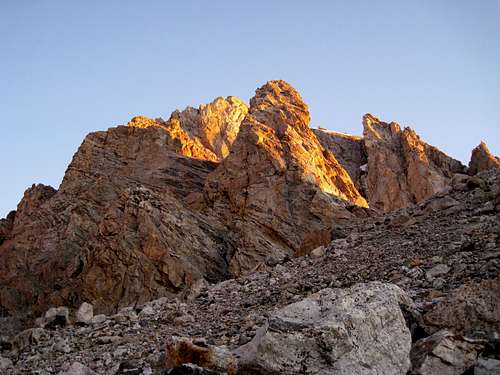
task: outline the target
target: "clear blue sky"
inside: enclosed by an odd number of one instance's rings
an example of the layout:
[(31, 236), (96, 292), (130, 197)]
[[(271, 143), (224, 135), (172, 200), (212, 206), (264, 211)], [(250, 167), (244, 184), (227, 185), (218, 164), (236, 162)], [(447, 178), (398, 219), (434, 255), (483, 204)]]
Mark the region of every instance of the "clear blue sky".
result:
[(256, 88), (271, 79), (286, 79), (298, 89), (311, 109), (313, 125), (360, 135), (362, 115), (367, 112), (414, 127), (424, 140), (439, 147), (450, 155), (467, 163), (472, 148), (484, 139), (495, 154), (500, 152), (500, 0), (464, 1), (244, 1), (78, 1), (0, 0), (0, 113), (1, 117), (0, 158), (2, 162), (2, 177), (0, 187), (0, 217), (15, 208), (25, 188), (36, 182), (58, 186), (72, 156), (87, 133), (125, 123), (136, 114), (167, 118), (173, 110), (210, 101), (217, 96), (236, 95), (248, 101)]

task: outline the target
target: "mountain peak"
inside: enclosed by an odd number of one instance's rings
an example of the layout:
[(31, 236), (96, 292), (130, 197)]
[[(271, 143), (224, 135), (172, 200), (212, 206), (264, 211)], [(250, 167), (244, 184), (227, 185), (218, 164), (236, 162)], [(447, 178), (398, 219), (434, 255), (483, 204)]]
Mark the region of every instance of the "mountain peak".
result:
[(479, 172), (493, 168), (500, 168), (500, 158), (499, 158), (492, 154), (484, 141), (481, 141), (479, 145), (475, 147), (472, 151), (471, 158), (469, 164), (469, 174), (473, 175)]

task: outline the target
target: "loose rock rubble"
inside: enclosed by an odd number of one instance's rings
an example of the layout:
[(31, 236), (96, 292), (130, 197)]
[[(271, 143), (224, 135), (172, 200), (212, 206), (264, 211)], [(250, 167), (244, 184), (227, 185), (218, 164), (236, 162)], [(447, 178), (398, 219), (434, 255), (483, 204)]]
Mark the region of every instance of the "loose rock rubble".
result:
[[(159, 374), (165, 371), (167, 343), (174, 337), (184, 337), (201, 347), (225, 348), (232, 353), (261, 338), (282, 308), (293, 309), (294, 303), (303, 304), (324, 288), (348, 288), (361, 282), (382, 281), (398, 285), (413, 301), (416, 311), (402, 311), (409, 331), (400, 336), (412, 334), (408, 344), (413, 343), (415, 353), (423, 339), (432, 342), (431, 349), (441, 352), (440, 346), (450, 348), (447, 342), (452, 342), (457, 350), (468, 350), (470, 361), (452, 366), (456, 374), (463, 366), (480, 369), (494, 366), (498, 349), (500, 264), (499, 171), (495, 170), (479, 175), (480, 185), (470, 184), (468, 190), (455, 190), (450, 195), (457, 203), (451, 206), (438, 204), (446, 196), (436, 196), (421, 204), (379, 217), (355, 220), (342, 231), (343, 238), (335, 240), (320, 254), (289, 259), (273, 266), (262, 264), (253, 274), (215, 284), (199, 283), (180, 299), (165, 298), (119, 310), (115, 314), (94, 316), (87, 325), (52, 325), (27, 330), (9, 340), (12, 348), (2, 347), (2, 363), (8, 374), (38, 373), (53, 374), (68, 370), (75, 361), (99, 374), (134, 373)], [(419, 374), (434, 363), (419, 355), (423, 360), (414, 361), (412, 370)], [(185, 365), (169, 373), (206, 373), (210, 372)], [(279, 351), (272, 357), (277, 360), (288, 351)], [(439, 288), (434, 287), (437, 279), (441, 279)], [(442, 329), (448, 330), (449, 334), (442, 334)], [(435, 341), (433, 334), (442, 338)], [(56, 345), (64, 350), (53, 350)], [(427, 277), (430, 271), (433, 279)], [(54, 316), (52, 309), (48, 316)]]

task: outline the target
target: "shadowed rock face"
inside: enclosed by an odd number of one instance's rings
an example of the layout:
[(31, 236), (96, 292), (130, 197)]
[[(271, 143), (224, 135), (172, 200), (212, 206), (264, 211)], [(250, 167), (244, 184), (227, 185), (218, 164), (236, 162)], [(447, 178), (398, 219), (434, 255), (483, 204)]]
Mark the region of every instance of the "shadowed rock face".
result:
[(479, 172), (494, 168), (500, 168), (500, 159), (492, 154), (485, 143), (481, 142), (476, 148), (474, 148), (471, 155), (471, 159), (469, 163), (469, 169), (468, 171), (470, 175), (474, 175)]
[(216, 167), (213, 162), (181, 156), (184, 146), (160, 127), (153, 126), (145, 128), (119, 127), (103, 132), (90, 133), (73, 158), (58, 192), (51, 188), (38, 185), (27, 191), (19, 206), (11, 236), (0, 248), (0, 296), (1, 305), (12, 313), (21, 312), (29, 305), (35, 314), (50, 306), (67, 305), (74, 306), (83, 301), (92, 301), (97, 310), (111, 312), (115, 308), (177, 292), (202, 277), (215, 281), (229, 277), (226, 256), (232, 252), (224, 227), (213, 218), (204, 217), (188, 209), (183, 202), (184, 196), (194, 191), (201, 191), (205, 176)]
[(364, 145), (363, 137), (340, 133), (319, 128), (321, 129), (313, 129), (314, 133), (323, 147), (333, 153), (339, 162), (349, 174), (359, 192), (366, 198), (364, 183), (364, 172), (362, 169), (365, 164), (367, 164), (367, 157)]
[(434, 147), (423, 142), (413, 130), (409, 128), (402, 130), (396, 122), (384, 123), (372, 115), (366, 114), (363, 119), (364, 133), (364, 141), (368, 158), (368, 172), (366, 182), (366, 194), (371, 207), (384, 211), (389, 211), (408, 206), (428, 198), (437, 193), (442, 192), (449, 188), (452, 175), (456, 173), (463, 173), (466, 169), (460, 162), (449, 157)]
[[(343, 201), (365, 207), (367, 202), (359, 193), (348, 174), (331, 153), (323, 148), (309, 126), (309, 111), (298, 92), (284, 81), (270, 81), (258, 90), (250, 102), (250, 111), (240, 127), (240, 131), (229, 155), (213, 173), (208, 176), (205, 191), (209, 207), (224, 214), (230, 212), (231, 225), (241, 228), (241, 233), (249, 233), (242, 240), (243, 252), (237, 252), (231, 262), (233, 272), (247, 270), (263, 259), (266, 254), (273, 254), (279, 258), (294, 253), (306, 252), (331, 240), (331, 228), (338, 217), (349, 218), (353, 215), (346, 210)], [(255, 236), (255, 227), (261, 234)]]

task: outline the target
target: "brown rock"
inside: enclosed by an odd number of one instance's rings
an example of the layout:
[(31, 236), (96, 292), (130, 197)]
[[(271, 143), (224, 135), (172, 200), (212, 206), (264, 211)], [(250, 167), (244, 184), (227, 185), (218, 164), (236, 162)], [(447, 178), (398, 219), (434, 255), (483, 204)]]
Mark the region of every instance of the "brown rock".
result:
[[(348, 174), (329, 151), (323, 149), (309, 126), (309, 110), (297, 91), (284, 81), (270, 81), (258, 90), (250, 102), (250, 110), (242, 124), (231, 153), (207, 179), (206, 188), (206, 197), (211, 207), (230, 219), (231, 225), (243, 236), (240, 247), (245, 251), (236, 253), (231, 262), (231, 270), (236, 274), (252, 268), (270, 253), (280, 257), (294, 253), (304, 253), (331, 241), (332, 211), (346, 211), (344, 201), (366, 207), (366, 201), (358, 192)], [(322, 201), (323, 207), (312, 212), (310, 208), (310, 201)]]
[(477, 147), (473, 149), (470, 160), (468, 173), (471, 175), (475, 175), (479, 172), (487, 170), (493, 168), (500, 168), (500, 159), (492, 154), (485, 143), (481, 142)]
[(369, 114), (363, 116), (364, 134), (364, 141), (368, 158), (368, 173), (366, 181), (366, 192), (370, 207), (384, 211), (390, 211), (408, 206), (426, 199), (437, 193), (445, 191), (451, 185), (451, 178), (454, 173), (463, 173), (464, 169), (460, 162), (449, 157), (434, 147), (424, 143), (412, 129), (406, 127), (402, 132), (399, 124), (394, 122), (386, 123)]
[(427, 330), (431, 333), (444, 329), (451, 331), (457, 334), (495, 340), (500, 336), (500, 277), (492, 280), (486, 280), (476, 283), (468, 283), (453, 291), (451, 295), (443, 301), (437, 304), (431, 311), (424, 315), (424, 322)]
[(14, 223), (16, 212), (17, 211), (10, 211), (6, 218), (2, 219), (0, 219), (0, 245), (6, 240), (8, 239), (12, 230)]
[(363, 166), (367, 164), (367, 157), (364, 145), (363, 137), (350, 135), (331, 131), (321, 128), (317, 129), (312, 129), (322, 146), (333, 153), (338, 161), (345, 169), (349, 174), (359, 192), (364, 193), (364, 186), (362, 176), (364, 175)]
[(230, 96), (225, 99), (221, 97), (216, 98), (212, 103), (202, 105), (197, 109), (189, 107), (182, 111), (173, 112), (170, 122), (174, 121), (178, 121), (181, 128), (193, 139), (198, 140), (206, 148), (215, 154), (217, 160), (221, 160), (228, 155), (232, 144), (235, 140), (239, 131), (240, 125), (248, 111), (247, 105), (236, 97)]
[(0, 247), (0, 303), (2, 308), (12, 314), (24, 313), (32, 306), (35, 316), (52, 306), (65, 305), (76, 308), (82, 301), (92, 301), (98, 312), (112, 312), (116, 307), (142, 302), (179, 291), (202, 277), (211, 282), (228, 277), (226, 254), (233, 252), (223, 225), (214, 218), (204, 217), (188, 208), (182, 201), (183, 197), (193, 192), (202, 190), (205, 177), (216, 165), (212, 162), (182, 156), (186, 148), (160, 126), (141, 127), (115, 127), (105, 132), (91, 133), (85, 140), (73, 158), (58, 192), (40, 185), (28, 190), (19, 206), (11, 238)]

